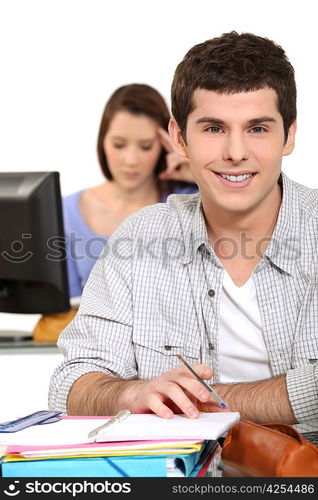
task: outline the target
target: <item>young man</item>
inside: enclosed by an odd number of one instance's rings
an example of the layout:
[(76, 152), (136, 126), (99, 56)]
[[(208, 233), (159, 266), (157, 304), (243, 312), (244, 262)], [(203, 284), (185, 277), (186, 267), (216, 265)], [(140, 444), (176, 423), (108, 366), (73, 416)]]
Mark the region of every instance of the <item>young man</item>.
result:
[(125, 221), (110, 240), (89, 278), (77, 317), (60, 337), (59, 345), (66, 360), (53, 374), (50, 391), (50, 406), (72, 414), (112, 414), (125, 407), (136, 413), (151, 411), (169, 419), (178, 410), (195, 419), (199, 411), (219, 411), (209, 394), (179, 362), (176, 354), (182, 354), (204, 379), (210, 382), (232, 411), (240, 411), (241, 417), (260, 422), (303, 422), (318, 418), (318, 339), (316, 323), (318, 316), (317, 284), (318, 192), (292, 182), (281, 171), (282, 157), (293, 151), (296, 128), (296, 90), (293, 69), (282, 48), (270, 40), (246, 33), (241, 35), (232, 32), (197, 45), (190, 50), (177, 68), (172, 87), (172, 111), (174, 117), (170, 124), (170, 133), (181, 155), (189, 159), (193, 176), (199, 187), (200, 195), (172, 195), (166, 203), (145, 208)]

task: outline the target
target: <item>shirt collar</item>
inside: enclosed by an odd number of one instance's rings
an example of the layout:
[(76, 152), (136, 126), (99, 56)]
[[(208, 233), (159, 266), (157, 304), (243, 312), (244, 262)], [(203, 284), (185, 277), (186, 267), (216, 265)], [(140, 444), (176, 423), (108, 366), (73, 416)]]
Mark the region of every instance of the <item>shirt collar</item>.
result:
[[(297, 192), (292, 181), (282, 172), (278, 182), (282, 187), (282, 200), (276, 224), (269, 243), (264, 253), (264, 257), (270, 260), (275, 266), (292, 275), (300, 251), (299, 230), (300, 213), (299, 200)], [(200, 247), (204, 246), (217, 266), (222, 267), (209, 242), (207, 232), (205, 220), (202, 209), (201, 198), (199, 194), (196, 197), (196, 203), (192, 217), (183, 229), (185, 249), (183, 264), (189, 264), (194, 258), (196, 253)]]
[(202, 208), (201, 198), (198, 193), (196, 196), (196, 203), (193, 214), (192, 219), (190, 219), (189, 224), (183, 228), (185, 251), (183, 260), (183, 264), (189, 264), (195, 257), (198, 250), (204, 248), (211, 256), (212, 260), (218, 267), (222, 267), (209, 242), (205, 220)]
[(276, 266), (287, 273), (292, 274), (297, 260), (300, 256), (300, 206), (298, 194), (293, 182), (282, 172), (280, 177), (279, 182), (282, 187), (282, 199), (276, 224), (269, 243), (264, 253), (265, 258), (267, 258)]

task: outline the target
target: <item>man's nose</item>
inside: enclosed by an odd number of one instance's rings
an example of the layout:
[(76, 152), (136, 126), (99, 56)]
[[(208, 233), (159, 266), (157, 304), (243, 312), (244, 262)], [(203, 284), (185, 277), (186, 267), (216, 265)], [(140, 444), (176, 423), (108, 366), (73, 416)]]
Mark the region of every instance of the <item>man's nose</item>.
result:
[(224, 145), (223, 154), (223, 160), (227, 161), (234, 165), (236, 165), (243, 161), (247, 160), (249, 157), (249, 153), (247, 145), (245, 139), (242, 134), (237, 133), (233, 133), (228, 136), (226, 141)]

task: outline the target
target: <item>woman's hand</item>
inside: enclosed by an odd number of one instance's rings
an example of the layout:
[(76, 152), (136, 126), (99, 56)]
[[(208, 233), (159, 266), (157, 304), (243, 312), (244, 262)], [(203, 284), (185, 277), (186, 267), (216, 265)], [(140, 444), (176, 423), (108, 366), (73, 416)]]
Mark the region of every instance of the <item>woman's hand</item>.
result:
[(190, 183), (194, 183), (194, 181), (189, 165), (188, 159), (179, 155), (174, 145), (168, 132), (160, 127), (158, 131), (160, 141), (163, 147), (167, 151), (166, 160), (167, 166), (166, 170), (160, 173), (158, 177), (162, 180), (170, 180), (181, 181)]

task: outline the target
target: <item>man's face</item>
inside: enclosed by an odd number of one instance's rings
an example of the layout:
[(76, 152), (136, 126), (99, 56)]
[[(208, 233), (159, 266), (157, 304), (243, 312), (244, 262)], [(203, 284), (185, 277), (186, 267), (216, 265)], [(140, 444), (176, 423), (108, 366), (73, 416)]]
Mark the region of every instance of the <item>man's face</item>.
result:
[(277, 95), (274, 90), (267, 88), (254, 91), (232, 94), (219, 94), (213, 91), (196, 89), (193, 95), (194, 109), (187, 118), (186, 143), (183, 141), (180, 130), (175, 122), (170, 125), (170, 131), (181, 153), (189, 159), (193, 176), (199, 187), (204, 209), (210, 208), (233, 213), (249, 212), (261, 206), (268, 207), (277, 197), (277, 182), (281, 169), (282, 156), (291, 153), (294, 147), (295, 123), (290, 127), (288, 139), (285, 144), (283, 121), (277, 107)]

